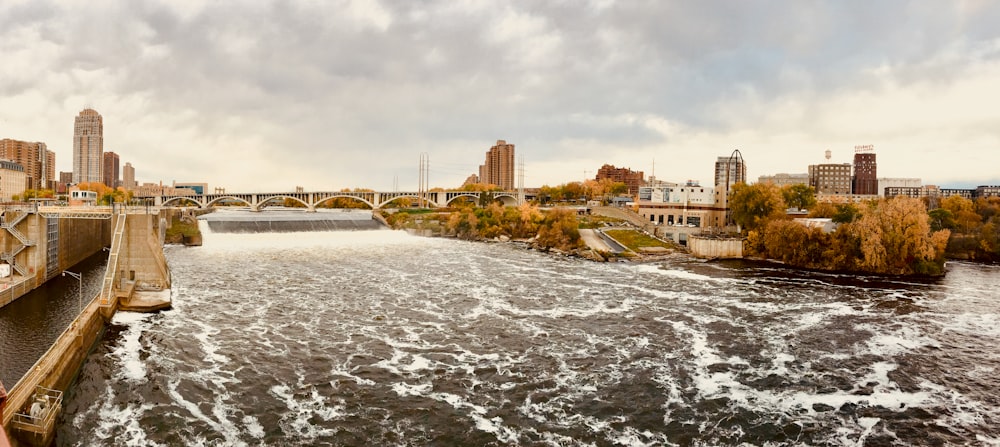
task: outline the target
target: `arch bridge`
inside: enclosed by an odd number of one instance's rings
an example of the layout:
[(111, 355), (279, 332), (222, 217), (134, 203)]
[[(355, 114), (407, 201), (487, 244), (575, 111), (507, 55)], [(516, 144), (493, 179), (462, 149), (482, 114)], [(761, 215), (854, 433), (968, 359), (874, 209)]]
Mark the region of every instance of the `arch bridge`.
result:
[(153, 206), (180, 206), (187, 203), (193, 203), (199, 208), (208, 208), (224, 203), (241, 202), (254, 211), (260, 211), (266, 207), (268, 202), (276, 199), (293, 201), (302, 205), (310, 212), (314, 212), (325, 203), (338, 198), (346, 198), (359, 201), (374, 209), (380, 209), (396, 199), (407, 198), (417, 201), (423, 200), (429, 207), (445, 207), (462, 198), (479, 202), (483, 196), (488, 194), (492, 200), (498, 200), (507, 205), (515, 205), (523, 202), (516, 191), (496, 191), (484, 192), (451, 190), (453, 191), (417, 192), (288, 192), (266, 193), (227, 193), (184, 195), (164, 195), (136, 197), (138, 199), (153, 199)]

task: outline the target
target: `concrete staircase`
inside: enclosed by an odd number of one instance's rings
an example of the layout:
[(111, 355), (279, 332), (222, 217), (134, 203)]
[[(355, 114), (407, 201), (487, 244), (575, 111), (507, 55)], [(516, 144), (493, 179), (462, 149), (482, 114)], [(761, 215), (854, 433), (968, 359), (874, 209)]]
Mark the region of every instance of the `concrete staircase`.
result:
[(116, 214), (116, 220), (109, 257), (100, 295), (100, 305), (103, 307), (110, 307), (115, 301), (116, 297), (114, 291), (115, 280), (119, 270), (118, 266), (119, 254), (121, 250), (124, 231), (127, 218), (127, 214)]

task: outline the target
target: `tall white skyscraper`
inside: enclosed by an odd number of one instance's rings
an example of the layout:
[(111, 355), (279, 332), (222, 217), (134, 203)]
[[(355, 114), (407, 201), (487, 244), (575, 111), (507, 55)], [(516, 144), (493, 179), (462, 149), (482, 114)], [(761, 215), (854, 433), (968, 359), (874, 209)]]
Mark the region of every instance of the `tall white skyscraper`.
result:
[(102, 116), (93, 109), (83, 109), (75, 119), (73, 149), (74, 147), (73, 162), (73, 183), (90, 182), (102, 182), (103, 144), (103, 123)]

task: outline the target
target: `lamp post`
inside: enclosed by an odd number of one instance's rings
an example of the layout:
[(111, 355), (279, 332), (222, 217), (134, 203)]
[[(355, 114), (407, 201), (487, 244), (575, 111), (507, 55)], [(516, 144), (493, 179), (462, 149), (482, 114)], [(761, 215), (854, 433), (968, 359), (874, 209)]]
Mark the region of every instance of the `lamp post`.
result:
[(77, 320), (82, 313), (82, 273), (76, 273), (68, 271), (63, 271), (62, 276), (70, 275), (72, 277), (77, 279), (79, 283), (78, 294), (78, 315)]

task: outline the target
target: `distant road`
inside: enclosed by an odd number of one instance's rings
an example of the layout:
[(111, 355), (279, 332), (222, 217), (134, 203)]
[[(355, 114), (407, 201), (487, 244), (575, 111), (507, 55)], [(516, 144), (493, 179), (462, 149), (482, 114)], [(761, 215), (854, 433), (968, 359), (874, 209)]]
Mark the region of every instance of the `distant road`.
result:
[(608, 253), (613, 251), (611, 247), (600, 237), (594, 229), (580, 229), (579, 232), (581, 237), (588, 247), (594, 250)]
[(650, 223), (639, 215), (629, 209), (616, 207), (600, 206), (602, 207), (593, 207), (590, 212), (593, 214), (616, 218), (625, 220), (638, 227), (643, 228)]

